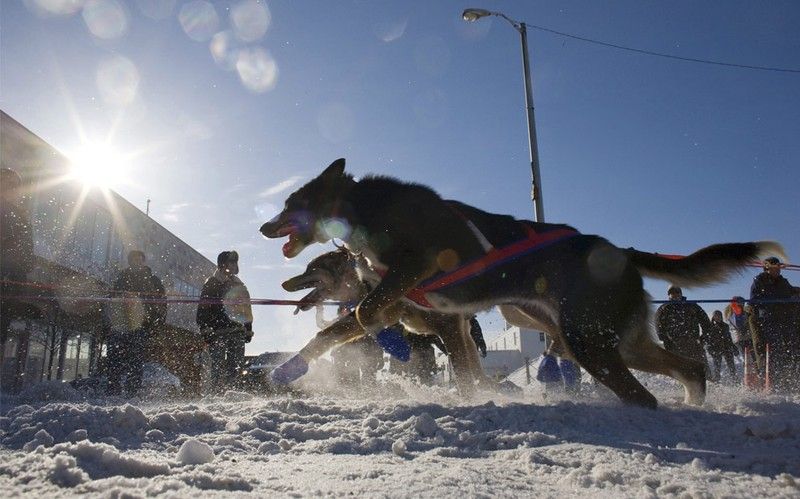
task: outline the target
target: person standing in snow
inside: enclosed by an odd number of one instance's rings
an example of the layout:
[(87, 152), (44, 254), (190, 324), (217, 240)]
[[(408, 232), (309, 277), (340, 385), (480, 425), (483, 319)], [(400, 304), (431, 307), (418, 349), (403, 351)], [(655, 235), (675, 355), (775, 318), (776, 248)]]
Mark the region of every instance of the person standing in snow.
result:
[(769, 371), (774, 387), (780, 390), (790, 390), (796, 387), (798, 364), (800, 360), (800, 338), (798, 310), (798, 297), (800, 289), (791, 285), (786, 278), (781, 275), (781, 263), (778, 258), (770, 257), (764, 261), (763, 272), (756, 276), (751, 287), (751, 305), (753, 312), (752, 330), (754, 347), (759, 365), (763, 371), (766, 361), (767, 347), (769, 351)]
[(672, 286), (668, 290), (669, 302), (661, 305), (656, 311), (655, 318), (656, 330), (658, 337), (663, 343), (665, 349), (671, 352), (703, 363), (708, 373), (708, 364), (701, 338), (708, 336), (711, 324), (704, 310), (697, 303), (687, 303), (680, 287)]
[(207, 279), (203, 287), (197, 310), (196, 320), (204, 340), (208, 346), (211, 359), (211, 382), (213, 391), (220, 391), (233, 385), (244, 361), (245, 344), (251, 341), (253, 336), (252, 325), (253, 317), (247, 289), (243, 282), (237, 277), (239, 271), (238, 262), (239, 257), (237, 251), (222, 251), (217, 258), (217, 268), (212, 276)]
[(125, 396), (133, 397), (141, 386), (146, 347), (149, 340), (164, 324), (167, 310), (165, 301), (157, 302), (151, 300), (164, 300), (165, 291), (161, 281), (145, 263), (146, 257), (142, 251), (134, 250), (128, 253), (128, 267), (122, 271), (112, 286), (111, 297), (121, 299), (111, 304), (111, 330), (107, 342), (107, 356), (108, 394), (119, 395), (122, 389), (121, 382), (125, 376)]
[(730, 328), (723, 320), (722, 312), (719, 310), (715, 310), (712, 315), (708, 336), (702, 339), (713, 362), (713, 380), (719, 380), (720, 376), (722, 359), (724, 358), (732, 377), (736, 375), (736, 370), (734, 362), (734, 353), (738, 353), (736, 347), (733, 343), (730, 333)]
[(749, 324), (750, 316), (750, 306), (745, 304), (745, 299), (740, 296), (734, 296), (729, 304), (725, 307), (724, 316), (732, 331), (734, 338), (734, 342), (743, 358), (745, 355), (749, 354), (753, 362), (755, 362), (755, 356), (753, 351), (752, 338)]

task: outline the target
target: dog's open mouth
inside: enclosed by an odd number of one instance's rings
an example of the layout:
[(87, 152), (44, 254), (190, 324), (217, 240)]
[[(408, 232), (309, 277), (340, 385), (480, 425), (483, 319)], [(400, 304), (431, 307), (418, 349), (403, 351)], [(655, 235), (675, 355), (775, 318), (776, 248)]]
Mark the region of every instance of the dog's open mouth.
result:
[(307, 273), (293, 277), (282, 283), (282, 287), (287, 291), (291, 292), (313, 288), (312, 291), (301, 299), (302, 304), (298, 306), (295, 312), (308, 310), (321, 303), (324, 299), (326, 292), (326, 288), (324, 282), (319, 279), (314, 273)]
[(288, 236), (288, 240), (282, 247), (282, 252), (285, 257), (292, 258), (301, 252), (305, 245), (301, 237), (301, 232), (298, 226), (293, 223), (288, 223), (274, 230), (273, 237), (278, 238)]
[(284, 290), (291, 292), (312, 288), (319, 288), (321, 281), (316, 276), (306, 272), (306, 273), (293, 277), (283, 282), (281, 286), (282, 286)]
[(321, 303), (322, 299), (320, 295), (320, 291), (318, 289), (314, 289), (300, 300), (302, 304), (298, 305), (297, 309), (304, 311), (308, 310)]
[(303, 249), (304, 245), (300, 239), (298, 232), (294, 231), (294, 232), (289, 233), (289, 238), (287, 242), (282, 246), (282, 250), (283, 254), (286, 258), (292, 258), (298, 255), (302, 249)]

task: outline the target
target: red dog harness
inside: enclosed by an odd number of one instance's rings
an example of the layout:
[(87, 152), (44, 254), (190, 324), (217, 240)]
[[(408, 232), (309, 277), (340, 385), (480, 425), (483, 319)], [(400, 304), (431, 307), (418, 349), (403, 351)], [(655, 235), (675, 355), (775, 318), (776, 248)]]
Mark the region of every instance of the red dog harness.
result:
[(427, 293), (440, 290), (449, 286), (462, 282), (505, 263), (545, 248), (563, 240), (580, 235), (577, 230), (566, 228), (558, 228), (539, 233), (533, 230), (529, 225), (525, 224), (527, 236), (521, 240), (499, 249), (492, 246), (479, 230), (471, 223), (467, 223), (484, 246), (489, 245), (485, 255), (452, 271), (434, 276), (424, 281), (406, 295), (407, 298), (426, 308), (435, 308), (426, 298)]

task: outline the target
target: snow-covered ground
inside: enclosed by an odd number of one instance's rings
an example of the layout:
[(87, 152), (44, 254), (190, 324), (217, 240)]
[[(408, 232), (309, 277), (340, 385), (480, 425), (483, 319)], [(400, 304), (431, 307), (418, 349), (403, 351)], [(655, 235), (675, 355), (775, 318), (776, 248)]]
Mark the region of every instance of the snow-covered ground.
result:
[(398, 381), (368, 393), (350, 394), (333, 392), (303, 396), (262, 397), (236, 391), (195, 401), (161, 402), (146, 399), (127, 404), (117, 399), (83, 398), (64, 384), (40, 385), (15, 398), (3, 398), (0, 413), (0, 490), (2, 496), (48, 497), (83, 495), (115, 497), (226, 495), (246, 493), (257, 497), (350, 495), (372, 497), (565, 497), (800, 497), (800, 398), (756, 395), (733, 386), (710, 385), (708, 402), (699, 409), (678, 403), (682, 391), (673, 383), (652, 378), (648, 384), (663, 405), (656, 411), (627, 407), (603, 392), (590, 393), (575, 401), (543, 396), (538, 386), (517, 397), (485, 394), (467, 403), (445, 388), (424, 388)]

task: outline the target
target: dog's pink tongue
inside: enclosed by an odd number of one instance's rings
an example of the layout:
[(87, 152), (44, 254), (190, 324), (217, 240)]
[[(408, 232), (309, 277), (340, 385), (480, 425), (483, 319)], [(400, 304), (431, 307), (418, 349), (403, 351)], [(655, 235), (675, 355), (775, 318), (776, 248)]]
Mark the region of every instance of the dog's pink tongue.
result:
[(282, 249), (283, 255), (287, 258), (291, 258), (297, 255), (297, 250), (296, 252), (297, 244), (297, 238), (294, 233), (290, 233), (288, 241), (283, 245)]
[(284, 256), (288, 258), (293, 257), (292, 253), (293, 245), (292, 238), (290, 237), (289, 241), (286, 242), (282, 247), (282, 251)]

